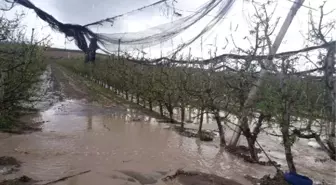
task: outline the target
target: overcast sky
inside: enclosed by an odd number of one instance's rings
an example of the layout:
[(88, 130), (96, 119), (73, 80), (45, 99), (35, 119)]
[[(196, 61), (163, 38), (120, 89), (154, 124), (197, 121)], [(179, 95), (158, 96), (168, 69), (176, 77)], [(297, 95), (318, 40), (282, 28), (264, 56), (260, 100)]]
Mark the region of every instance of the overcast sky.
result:
[[(127, 12), (151, 3), (155, 2), (156, 0), (85, 0), (30, 0), (37, 6), (52, 15), (61, 22), (83, 24), (88, 23)], [(248, 48), (249, 44), (244, 38), (249, 32), (248, 18), (254, 11), (245, 0), (236, 0), (236, 2), (225, 19), (216, 29), (204, 36), (202, 48), (198, 40), (192, 47), (193, 55), (200, 57), (206, 55), (209, 49), (214, 49), (214, 47), (209, 45), (215, 43), (219, 49), (218, 53), (227, 52), (233, 45), (231, 40), (229, 40), (229, 46), (226, 51), (222, 49), (226, 43), (226, 39), (232, 34), (236, 44), (242, 47)], [(114, 28), (111, 32), (135, 32), (166, 22), (167, 18), (161, 15), (163, 11), (156, 9), (149, 9), (117, 21)], [(20, 6), (16, 6), (12, 11), (6, 13), (6, 17), (12, 17), (14, 12), (19, 11), (24, 11), (27, 15), (22, 24), (27, 25), (27, 29), (35, 28), (37, 34), (40, 38), (50, 34), (51, 38), (52, 47), (78, 49), (74, 44), (69, 42), (65, 45), (64, 35), (53, 31), (41, 20), (37, 18), (35, 13)], [(302, 48), (305, 44), (303, 36), (308, 31), (308, 13), (310, 9), (302, 7), (299, 11), (287, 33), (279, 51), (285, 51)], [(190, 13), (208, 0), (178, 0), (177, 7), (183, 15)], [(277, 7), (275, 17), (280, 17), (280, 27), (288, 12), (293, 3), (288, 0), (280, 0)], [(202, 27), (202, 24), (189, 30), (184, 33), (174, 41), (175, 43), (182, 40)], [(306, 0), (304, 4), (317, 10), (323, 1), (321, 0)], [(336, 0), (329, 0), (326, 7), (326, 11), (336, 8)], [(150, 49), (151, 55), (157, 55), (159, 51), (157, 46)], [(318, 18), (319, 12), (313, 10), (313, 14)], [(334, 12), (327, 17), (336, 17), (336, 13)], [(207, 20), (213, 18), (208, 15)], [(236, 28), (238, 26), (237, 31), (230, 28)], [(27, 31), (28, 36), (31, 31)], [(334, 39), (336, 33), (333, 34)]]

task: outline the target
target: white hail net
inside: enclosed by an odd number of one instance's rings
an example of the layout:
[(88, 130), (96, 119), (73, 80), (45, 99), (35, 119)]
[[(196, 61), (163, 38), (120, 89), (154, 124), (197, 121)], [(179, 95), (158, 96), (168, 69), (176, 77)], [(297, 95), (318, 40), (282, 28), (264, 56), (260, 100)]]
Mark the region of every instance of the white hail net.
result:
[[(175, 51), (179, 51), (193, 42), (213, 28), (226, 16), (235, 0), (210, 0), (188, 15), (184, 16), (176, 12), (172, 6), (167, 1), (165, 4), (161, 4), (161, 10), (166, 8), (169, 17), (171, 17), (175, 20), (169, 21), (169, 20), (162, 24), (148, 28), (143, 31), (114, 33), (112, 31), (114, 25), (118, 24), (119, 21), (127, 21), (127, 19), (131, 20), (141, 15), (142, 11), (146, 12), (149, 9), (159, 9), (156, 6), (148, 7), (144, 10), (140, 10), (124, 17), (116, 18), (111, 21), (107, 19), (100, 22), (100, 24), (88, 25), (87, 27), (94, 31), (97, 30), (97, 34), (102, 42), (101, 41), (101, 46), (109, 52), (115, 52), (119, 49), (123, 51), (131, 49), (141, 49), (154, 46), (167, 44), (167, 42), (184, 32), (188, 30), (187, 40), (180, 44), (179, 46), (175, 47)], [(202, 28), (197, 30), (194, 28), (191, 32), (190, 30), (202, 22)], [(151, 13), (155, 12), (153, 16), (158, 15), (157, 11), (149, 10)], [(211, 18), (208, 16), (211, 12)], [(104, 32), (100, 31), (104, 29)]]

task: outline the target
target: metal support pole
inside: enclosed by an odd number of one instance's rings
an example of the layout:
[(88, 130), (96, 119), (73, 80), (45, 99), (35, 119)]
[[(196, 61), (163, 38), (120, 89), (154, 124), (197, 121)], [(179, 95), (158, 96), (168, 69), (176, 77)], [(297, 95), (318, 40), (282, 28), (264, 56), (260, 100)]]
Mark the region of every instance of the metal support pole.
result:
[[(236, 127), (235, 131), (231, 140), (230, 143), (231, 146), (236, 146), (239, 140), (241, 133), (241, 128), (243, 123), (243, 119), (248, 116), (248, 108), (252, 106), (256, 97), (256, 95), (258, 91), (264, 80), (264, 76), (266, 75), (267, 71), (267, 69), (261, 69), (260, 75), (257, 81), (255, 86), (252, 87), (244, 104), (244, 106), (239, 119), (239, 126)], [(267, 67), (267, 68), (271, 66), (272, 66), (272, 61), (273, 57), (271, 56), (275, 55), (292, 21), (298, 11), (304, 2), (304, 0), (295, 0), (278, 34), (275, 40), (271, 49), (271, 53), (269, 53), (269, 58), (266, 63)]]

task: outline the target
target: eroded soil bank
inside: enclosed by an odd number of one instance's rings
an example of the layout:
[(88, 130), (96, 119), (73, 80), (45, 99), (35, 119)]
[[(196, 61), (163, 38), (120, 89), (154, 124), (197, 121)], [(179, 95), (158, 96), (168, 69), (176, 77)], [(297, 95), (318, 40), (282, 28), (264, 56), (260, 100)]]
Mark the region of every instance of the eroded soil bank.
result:
[[(216, 143), (203, 142), (196, 139), (182, 136), (176, 132), (166, 128), (170, 124), (162, 122), (159, 118), (136, 109), (119, 98), (99, 93), (95, 86), (84, 79), (76, 76), (55, 65), (51, 65), (50, 72), (52, 89), (61, 97), (59, 102), (50, 103), (51, 107), (45, 109), (36, 115), (24, 118), (36, 122), (43, 122), (41, 131), (27, 134), (15, 135), (0, 132), (0, 156), (10, 156), (20, 161), (20, 166), (17, 171), (10, 173), (0, 173), (0, 182), (6, 179), (16, 179), (19, 184), (46, 184), (51, 182), (58, 185), (64, 184), (79, 185), (106, 184), (189, 184), (199, 184), (248, 185), (253, 184), (244, 177), (248, 175), (258, 177), (275, 172), (273, 167), (247, 163), (240, 159), (216, 147)], [(187, 175), (180, 174), (176, 175), (177, 169), (182, 169)], [(175, 175), (173, 178), (167, 180), (167, 176)], [(194, 174), (197, 170), (205, 173)], [(57, 180), (71, 176), (62, 180)]]

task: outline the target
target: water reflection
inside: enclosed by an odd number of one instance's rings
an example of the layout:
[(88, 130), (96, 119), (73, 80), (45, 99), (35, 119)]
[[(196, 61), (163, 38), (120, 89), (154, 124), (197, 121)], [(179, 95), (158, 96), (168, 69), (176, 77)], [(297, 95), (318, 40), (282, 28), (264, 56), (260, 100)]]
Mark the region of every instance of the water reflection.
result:
[(195, 139), (195, 143), (197, 146), (197, 152), (199, 155), (203, 155), (202, 154), (201, 141), (199, 139)]
[[(14, 136), (0, 140), (0, 156), (5, 155), (14, 156), (25, 162), (22, 167), (22, 173), (39, 180), (49, 180), (76, 171), (93, 170), (90, 174), (66, 181), (67, 185), (111, 184), (123, 184), (124, 182), (117, 183), (111, 178), (105, 177), (115, 175), (115, 170), (131, 170), (139, 172), (151, 172), (175, 170), (179, 168), (189, 168), (209, 172), (237, 180), (243, 184), (247, 183), (243, 177), (245, 173), (254, 176), (260, 176), (274, 171), (273, 167), (263, 167), (245, 163), (225, 152), (224, 148), (217, 148), (218, 144), (217, 140), (213, 143), (206, 143), (194, 138), (183, 137), (171, 130), (165, 128), (166, 124), (160, 123), (154, 118), (131, 109), (124, 110), (99, 108), (79, 102), (71, 101), (56, 105), (50, 110), (41, 113), (42, 119), (50, 121), (44, 125), (43, 132), (34, 133), (29, 135)], [(331, 175), (319, 172), (319, 178), (324, 179), (332, 179)]]
[(87, 125), (87, 129), (88, 131), (92, 130), (92, 111), (90, 110), (88, 111), (87, 112), (87, 119), (88, 117)]

